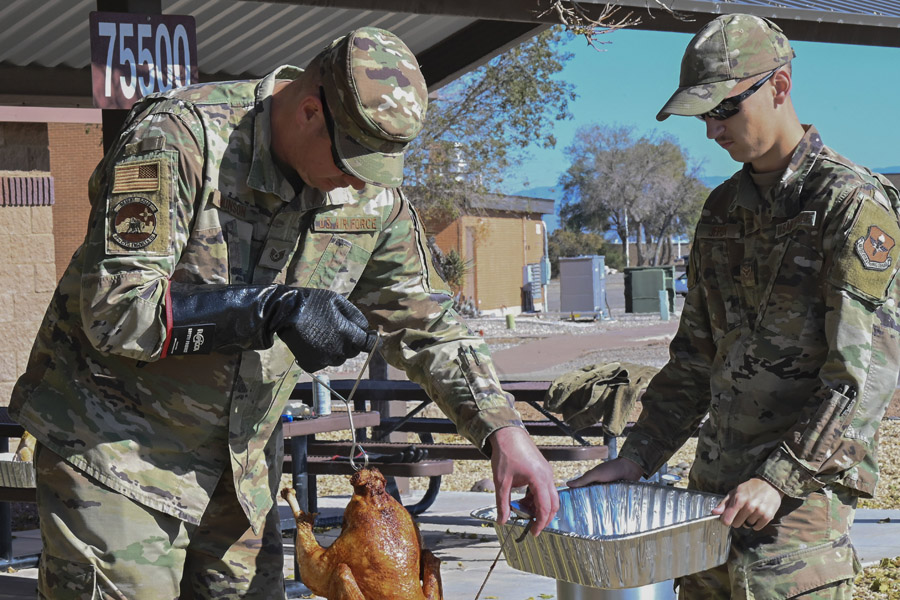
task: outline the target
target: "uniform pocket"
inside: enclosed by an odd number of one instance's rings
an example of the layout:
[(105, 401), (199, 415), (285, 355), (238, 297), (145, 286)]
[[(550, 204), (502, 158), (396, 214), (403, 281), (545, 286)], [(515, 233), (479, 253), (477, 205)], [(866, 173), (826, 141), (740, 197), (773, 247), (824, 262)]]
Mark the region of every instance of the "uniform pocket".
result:
[(45, 551), (41, 557), (39, 566), (40, 576), (38, 583), (39, 598), (52, 598), (56, 600), (98, 600), (115, 597), (102, 594), (97, 583), (95, 567), (89, 564), (73, 562), (50, 555)]
[(222, 228), (214, 227), (193, 232), (184, 249), (172, 275), (172, 280), (184, 283), (203, 283), (222, 284), (229, 283), (229, 256)]
[(757, 600), (784, 600), (825, 585), (854, 578), (858, 569), (858, 563), (848, 535), (844, 535), (836, 540), (754, 563), (748, 567), (750, 598)]
[(838, 439), (843, 435), (852, 418), (854, 399), (834, 390), (826, 390), (818, 408), (803, 431), (795, 451), (800, 458), (819, 466), (832, 452)]
[(716, 342), (741, 325), (741, 305), (728, 255), (728, 244), (723, 240), (698, 239), (700, 246), (700, 259), (698, 280), (704, 289), (713, 337)]
[(371, 255), (370, 252), (346, 239), (338, 236), (333, 236), (324, 250), (319, 261), (306, 286), (310, 287), (326, 289), (345, 295), (349, 294), (356, 286)]
[(474, 347), (470, 346), (459, 347), (458, 355), (456, 361), (465, 378), (470, 391), (479, 410), (487, 410), (511, 405), (502, 389), (497, 384), (497, 378), (487, 366), (486, 357), (482, 358)]
[[(821, 332), (825, 315), (816, 313), (814, 308), (821, 305), (821, 271), (824, 257), (814, 248), (796, 240), (788, 240), (786, 244), (782, 260), (760, 307), (759, 322), (760, 326), (776, 333), (790, 332), (795, 337), (805, 337), (803, 332)], [(795, 235), (808, 235), (802, 232)]]

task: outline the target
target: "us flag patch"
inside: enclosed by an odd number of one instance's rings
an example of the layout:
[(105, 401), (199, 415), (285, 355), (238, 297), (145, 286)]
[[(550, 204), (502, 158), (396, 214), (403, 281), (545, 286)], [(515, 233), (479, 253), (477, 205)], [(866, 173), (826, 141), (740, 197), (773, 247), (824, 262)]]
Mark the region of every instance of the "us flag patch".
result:
[(112, 193), (125, 193), (143, 191), (158, 191), (160, 187), (160, 160), (132, 162), (116, 165), (114, 171), (114, 182)]

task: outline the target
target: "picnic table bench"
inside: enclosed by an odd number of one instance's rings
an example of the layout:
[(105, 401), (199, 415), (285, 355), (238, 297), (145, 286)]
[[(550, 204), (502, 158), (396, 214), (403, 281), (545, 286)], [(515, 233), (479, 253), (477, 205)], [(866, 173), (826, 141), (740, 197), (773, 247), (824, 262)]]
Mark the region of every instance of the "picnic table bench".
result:
[[(457, 428), (448, 418), (423, 417), (418, 416), (432, 401), (418, 384), (405, 380), (364, 380), (359, 381), (353, 400), (356, 411), (368, 409), (381, 411), (380, 424), (373, 429), (373, 439), (367, 439), (365, 431), (357, 430), (357, 440), (363, 442), (367, 452), (382, 455), (396, 455), (411, 446), (426, 451), (428, 459), (457, 461), (468, 460), (489, 460), (482, 452), (470, 444), (435, 443), (433, 434), (457, 434)], [(517, 402), (523, 402), (535, 409), (543, 418), (524, 421), (525, 428), (533, 436), (569, 437), (574, 443), (565, 445), (537, 443), (537, 447), (548, 461), (601, 461), (615, 456), (615, 438), (601, 425), (595, 425), (577, 432), (543, 408), (543, 399), (550, 381), (501, 382), (504, 390), (512, 394)], [(352, 441), (309, 440), (309, 453), (318, 455), (345, 456), (349, 453)], [(440, 476), (432, 476), (424, 497), (410, 509), (413, 514), (419, 514), (428, 508), (436, 497), (440, 483)], [(300, 382), (293, 391), (290, 398), (314, 405), (312, 382)], [(330, 387), (346, 399), (355, 384), (356, 380), (342, 379), (330, 381)], [(384, 441), (397, 432), (417, 433), (421, 442)], [(405, 464), (411, 469), (417, 462), (396, 462), (394, 472), (397, 476), (407, 475)], [(394, 415), (395, 411), (386, 409), (392, 403), (404, 406), (399, 415)], [(603, 444), (590, 443), (586, 437), (602, 437)], [(389, 476), (389, 490), (397, 497), (396, 487)], [(407, 412), (405, 408), (409, 402), (418, 402), (417, 406)]]

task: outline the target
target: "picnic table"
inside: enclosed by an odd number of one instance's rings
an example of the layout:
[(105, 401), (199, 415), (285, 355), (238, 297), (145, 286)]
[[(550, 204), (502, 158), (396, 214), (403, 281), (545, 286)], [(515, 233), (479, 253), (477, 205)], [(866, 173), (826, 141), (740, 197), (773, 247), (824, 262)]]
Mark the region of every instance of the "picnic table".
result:
[[(488, 460), (487, 456), (470, 444), (434, 443), (434, 434), (456, 434), (457, 430), (453, 422), (444, 417), (422, 417), (418, 415), (433, 402), (418, 384), (407, 380), (362, 380), (340, 379), (330, 381), (330, 387), (346, 398), (353, 387), (357, 385), (353, 400), (355, 410), (378, 410), (381, 414), (379, 425), (373, 429), (373, 439), (366, 439), (364, 431), (357, 431), (357, 440), (362, 441), (368, 452), (388, 456), (395, 455), (413, 446), (424, 451), (428, 458), (439, 461)], [(595, 425), (575, 432), (565, 423), (543, 408), (543, 399), (550, 382), (546, 381), (501, 381), (504, 390), (512, 394), (517, 402), (525, 403), (539, 413), (540, 418), (524, 421), (525, 428), (533, 436), (542, 437), (553, 436), (570, 438), (570, 444), (543, 444), (538, 441), (537, 447), (548, 461), (604, 460), (616, 456), (616, 441), (602, 425)], [(321, 456), (348, 455), (351, 441), (331, 441), (309, 440), (308, 453)], [(427, 476), (427, 468), (411, 473), (418, 461), (395, 461), (392, 472), (384, 472), (389, 480), (389, 490), (397, 497), (396, 485), (392, 485), (391, 476)], [(440, 475), (430, 475), (428, 491), (419, 502), (406, 508), (414, 515), (425, 511), (433, 502), (439, 490)], [(290, 398), (314, 405), (312, 382), (301, 382), (293, 390)], [(386, 441), (391, 435), (400, 432), (417, 433), (420, 442)], [(602, 437), (602, 444), (588, 442), (587, 437)], [(400, 404), (404, 409), (399, 411), (389, 409), (391, 404)], [(419, 403), (407, 412), (406, 407), (413, 402)]]

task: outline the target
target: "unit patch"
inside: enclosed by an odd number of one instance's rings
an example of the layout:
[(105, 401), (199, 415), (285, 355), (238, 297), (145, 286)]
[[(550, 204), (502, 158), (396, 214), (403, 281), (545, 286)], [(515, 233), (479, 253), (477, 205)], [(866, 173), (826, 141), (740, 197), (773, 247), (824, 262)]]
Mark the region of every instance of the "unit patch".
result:
[(871, 199), (864, 199), (855, 213), (847, 216), (852, 219), (852, 225), (843, 240), (836, 245), (829, 281), (839, 288), (844, 289), (869, 300), (880, 302), (886, 298), (898, 265), (896, 258), (897, 248), (896, 242), (900, 237), (900, 225), (895, 214)]
[(150, 199), (139, 196), (131, 196), (118, 202), (112, 209), (112, 218), (113, 230), (111, 234), (111, 240), (123, 248), (131, 250), (137, 250), (147, 247), (158, 237), (157, 230), (157, 216), (159, 209)]
[(178, 155), (176, 151), (163, 150), (133, 158), (127, 158), (114, 166), (110, 192), (106, 200), (106, 227), (105, 252), (110, 255), (121, 255), (134, 254), (163, 256), (170, 252), (172, 233), (172, 202), (174, 190), (173, 165), (177, 164)]
[(876, 225), (870, 225), (866, 235), (857, 239), (855, 246), (856, 252), (866, 269), (881, 271), (890, 267), (892, 263), (892, 258), (888, 255), (895, 244), (895, 240)]

